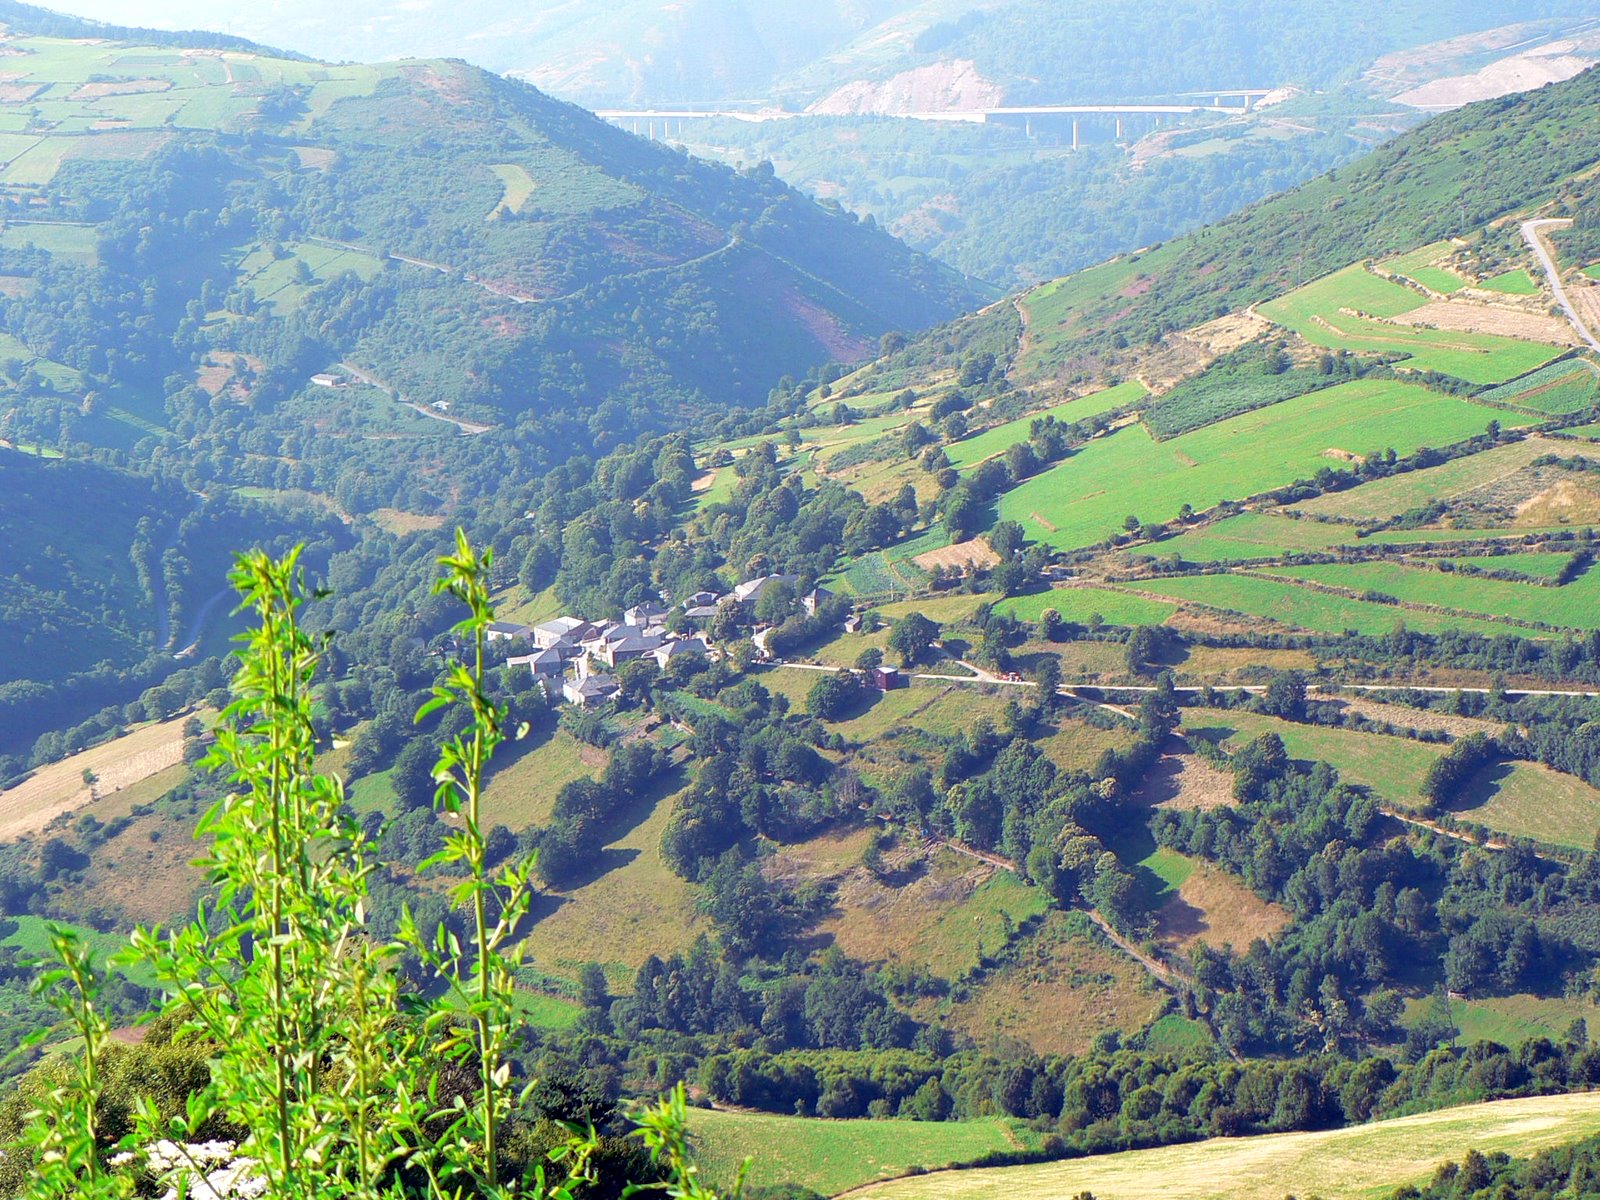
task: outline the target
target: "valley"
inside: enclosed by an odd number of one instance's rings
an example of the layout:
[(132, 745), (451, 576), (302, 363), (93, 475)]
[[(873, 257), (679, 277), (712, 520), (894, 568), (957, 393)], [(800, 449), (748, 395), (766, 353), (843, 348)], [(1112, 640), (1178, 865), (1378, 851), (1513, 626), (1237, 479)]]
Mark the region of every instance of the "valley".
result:
[[(422, 1196), (432, 1184), (350, 1149), (368, 1136), (432, 1146), (443, 1118), (413, 1098), (446, 1088), (455, 1149), (415, 1151), (474, 1196), (561, 1158), (567, 1131), (594, 1128), (592, 1191), (674, 1179), (693, 1200), (732, 1193), (746, 1155), (756, 1200), (845, 1195), (1386, 1195), (1582, 1174), (1595, 1151), (1600, 959), (1600, 412), (1597, 70), (1450, 110), (1221, 218), (999, 295), (760, 167), (720, 168), (458, 60), (329, 65), (214, 35), (126, 36), (6, 9), (0, 52), (0, 421), (0, 1044), (0, 1195), (40, 1196), (28, 1108), (96, 1094), (118, 1130), (277, 1146), (258, 1169)], [(996, 41), (1024, 5), (999, 5), (933, 39), (1019, 63), (1060, 50)], [(109, 1133), (61, 1106), (54, 1121), (113, 1179)], [(629, 1133), (642, 1118), (669, 1149), (654, 1162)], [(35, 988), (47, 952), (67, 958), (66, 974)], [(1392, 89), (1427, 83), (1393, 62)]]

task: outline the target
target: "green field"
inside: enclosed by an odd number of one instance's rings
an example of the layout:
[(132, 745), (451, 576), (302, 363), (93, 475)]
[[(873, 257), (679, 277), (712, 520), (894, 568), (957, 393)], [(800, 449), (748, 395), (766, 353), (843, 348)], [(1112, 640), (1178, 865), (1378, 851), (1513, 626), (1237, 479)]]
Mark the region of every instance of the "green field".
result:
[(99, 229), (91, 225), (12, 222), (0, 232), (0, 247), (7, 248), (35, 247), (55, 257), (84, 265), (92, 265), (97, 261)]
[(1581, 274), (1591, 279), (1600, 280), (1600, 263), (1596, 263), (1582, 268)]
[(1381, 265), (1389, 270), (1412, 280), (1437, 293), (1448, 294), (1461, 290), (1468, 284), (1463, 277), (1436, 265), (1454, 250), (1449, 242), (1438, 242), (1386, 261)]
[(696, 908), (697, 888), (672, 872), (660, 856), (660, 844), (675, 804), (675, 797), (655, 791), (621, 814), (609, 843), (595, 853), (591, 879), (566, 892), (542, 891), (533, 903), (534, 924), (524, 942), (529, 968), (575, 984), (587, 962), (600, 961), (614, 992), (630, 991), (639, 966), (653, 953), (664, 958), (689, 947), (710, 923)]
[(911, 560), (917, 556), (950, 545), (949, 535), (941, 524), (930, 529), (907, 538), (883, 550), (861, 555), (850, 561), (841, 572), (824, 580), (825, 585), (855, 596), (876, 598), (925, 590), (929, 576)]
[(296, 310), (314, 286), (351, 271), (368, 282), (382, 272), (382, 264), (376, 256), (316, 242), (297, 242), (282, 245), (283, 257), (275, 257), (264, 247), (253, 247), (238, 264), (239, 282), (253, 291), (257, 299), (284, 313)]
[(542, 1030), (560, 1031), (569, 1029), (579, 1021), (585, 1011), (582, 1005), (574, 1001), (540, 992), (518, 989), (513, 996), (513, 1002), (519, 1015), (531, 1025)]
[[(0, 946), (13, 948), (28, 958), (49, 959), (51, 955), (48, 926), (53, 921), (49, 918), (28, 914), (20, 914), (6, 919), (16, 922), (16, 930), (0, 941)], [(108, 958), (128, 948), (128, 940), (126, 934), (113, 932), (102, 933), (64, 921), (54, 922), (74, 928), (92, 950), (98, 967), (106, 967)], [(155, 986), (154, 974), (146, 966), (140, 965), (129, 969), (119, 969), (117, 973), (142, 986)]]
[(1526, 539), (1529, 535), (1570, 534), (1582, 526), (1557, 526), (1553, 527), (1477, 528), (1397, 528), (1378, 531), (1357, 543), (1366, 542), (1378, 545), (1434, 544), (1462, 541), (1480, 541), (1497, 542)]
[(501, 823), (516, 831), (548, 821), (557, 794), (565, 784), (576, 779), (596, 777), (604, 769), (606, 753), (583, 745), (564, 730), (558, 730), (539, 744), (526, 749), (513, 745), (494, 771), (483, 796), (485, 819), (491, 823)]
[(1298, 587), (1289, 582), (1227, 573), (1192, 577), (1141, 581), (1137, 589), (1250, 616), (1265, 617), (1288, 625), (1319, 632), (1341, 633), (1349, 629), (1368, 636), (1389, 633), (1400, 623), (1417, 632), (1430, 633), (1453, 629), (1492, 634), (1531, 636), (1533, 631), (1492, 621), (1415, 610)]
[(1478, 384), (1500, 383), (1526, 372), (1563, 353), (1563, 348), (1494, 335), (1435, 330), (1386, 322), (1380, 319), (1400, 315), (1426, 303), (1426, 298), (1399, 285), (1377, 277), (1360, 266), (1351, 266), (1259, 307), (1261, 314), (1295, 331), (1314, 345), (1357, 352), (1405, 355), (1402, 366), (1422, 371), (1433, 370)]
[[(1508, 996), (1449, 1001), (1451, 1016), (1460, 1033), (1457, 1044), (1468, 1045), (1478, 1041), (1492, 1041), (1515, 1047), (1533, 1038), (1544, 1037), (1559, 1042), (1574, 1019), (1583, 1018), (1593, 1028), (1600, 1024), (1600, 1007), (1587, 999), (1516, 994)], [(1420, 997), (1409, 1000), (1403, 1022), (1409, 1026), (1425, 1016), (1434, 1003), (1433, 999)]]
[(1022, 1121), (1000, 1118), (959, 1122), (920, 1122), (889, 1120), (834, 1120), (693, 1109), (689, 1121), (693, 1150), (705, 1173), (713, 1182), (731, 1183), (745, 1157), (755, 1158), (749, 1181), (755, 1187), (791, 1182), (831, 1195), (873, 1180), (897, 1176), (914, 1166), (933, 1168), (969, 1161), (989, 1153), (1035, 1144), (1038, 1137)]
[(1088, 587), (1072, 587), (1054, 589), (1006, 598), (995, 605), (997, 613), (1035, 623), (1045, 609), (1055, 608), (1066, 621), (1088, 625), (1093, 615), (1098, 614), (1106, 624), (1130, 626), (1160, 624), (1177, 611), (1178, 606), (1106, 588)]
[(1448, 445), (1482, 431), (1497, 412), (1405, 382), (1363, 380), (1339, 385), (1264, 408), (1158, 443), (1139, 425), (1090, 442), (1060, 465), (1027, 481), (1000, 497), (999, 517), (1019, 521), (1030, 536), (1058, 549), (1088, 546), (1119, 532), (1130, 514), (1147, 523), (1173, 520), (1185, 502), (1201, 513), (1224, 499), (1243, 499), (1316, 474), (1322, 468), (1346, 465), (1328, 452), (1366, 454), (1389, 447), (1404, 455), (1420, 447)]
[(1391, 563), (1357, 563), (1268, 568), (1271, 574), (1365, 592), (1378, 592), (1408, 603), (1432, 605), (1574, 629), (1588, 630), (1600, 628), (1600, 572), (1590, 572), (1561, 588), (1453, 574)]
[(877, 605), (873, 610), (890, 621), (896, 621), (914, 612), (919, 613), (942, 625), (961, 622), (970, 619), (978, 607), (985, 603), (992, 603), (998, 598), (996, 593), (958, 593), (895, 602)]
[(1458, 565), (1469, 565), (1485, 570), (1512, 571), (1535, 578), (1553, 579), (1561, 573), (1571, 561), (1576, 551), (1569, 549), (1564, 551), (1501, 554), (1468, 555), (1449, 560)]
[(1494, 276), (1482, 281), (1479, 286), (1487, 290), (1513, 295), (1536, 295), (1539, 289), (1529, 272), (1521, 267)]
[(1278, 734), (1292, 757), (1308, 761), (1326, 761), (1335, 767), (1344, 779), (1368, 787), (1381, 796), (1408, 807), (1417, 804), (1420, 786), (1430, 764), (1444, 752), (1444, 747), (1400, 737), (1333, 727), (1306, 725), (1243, 711), (1199, 708), (1185, 710), (1185, 728), (1193, 735), (1219, 742), (1231, 751), (1267, 731)]
[(1206, 563), (1281, 557), (1290, 553), (1323, 551), (1353, 540), (1352, 531), (1339, 525), (1266, 513), (1246, 512), (1162, 541), (1140, 551), (1163, 559), (1175, 554), (1187, 562)]
[(1504, 833), (1586, 851), (1593, 847), (1600, 824), (1600, 793), (1579, 779), (1533, 763), (1496, 763), (1476, 773), (1449, 808), (1458, 816)]
[(952, 464), (959, 469), (970, 468), (1020, 442), (1028, 440), (1030, 427), (1033, 421), (1049, 417), (1065, 422), (1080, 421), (1133, 403), (1146, 393), (1144, 387), (1136, 381), (1129, 381), (983, 431), (947, 447), (946, 453)]
[(1338, 1130), (1210, 1141), (1021, 1167), (945, 1172), (868, 1187), (858, 1194), (866, 1200), (975, 1200), (996, 1197), (1026, 1197), (1030, 1200), (1067, 1200), (1087, 1194), (1114, 1200), (1282, 1200), (1286, 1195), (1317, 1196), (1327, 1200), (1382, 1200), (1404, 1184), (1426, 1182), (1441, 1162), (1460, 1159), (1469, 1149), (1522, 1156), (1600, 1132), (1600, 1093), (1522, 1099), (1467, 1106)]
[(1585, 411), (1600, 401), (1600, 376), (1582, 360), (1564, 359), (1483, 393), (1481, 399), (1513, 405), (1555, 415), (1566, 415)]

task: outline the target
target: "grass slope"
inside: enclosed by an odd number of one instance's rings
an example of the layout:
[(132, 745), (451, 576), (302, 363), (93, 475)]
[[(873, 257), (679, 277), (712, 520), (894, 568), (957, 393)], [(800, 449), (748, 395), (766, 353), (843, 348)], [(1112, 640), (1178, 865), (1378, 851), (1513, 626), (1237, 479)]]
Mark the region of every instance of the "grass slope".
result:
[(692, 1109), (689, 1124), (693, 1148), (704, 1173), (712, 1180), (731, 1183), (745, 1157), (755, 1157), (749, 1181), (755, 1188), (791, 1182), (831, 1195), (873, 1180), (898, 1175), (915, 1166), (931, 1168), (969, 1161), (987, 1154), (1033, 1144), (1037, 1138), (1022, 1122), (1003, 1118), (958, 1122), (918, 1122), (891, 1120), (831, 1120)]
[(1600, 1131), (1600, 1093), (1513, 1100), (1467, 1106), (1334, 1131), (1226, 1139), (1032, 1166), (941, 1173), (870, 1187), (859, 1194), (872, 1200), (966, 1200), (970, 1197), (1027, 1196), (1034, 1200), (1063, 1200), (1086, 1193), (1123, 1200), (1279, 1200), (1286, 1195), (1315, 1195), (1328, 1200), (1363, 1200), (1387, 1196), (1401, 1185), (1426, 1180), (1440, 1162), (1460, 1158), (1468, 1149), (1524, 1155)]

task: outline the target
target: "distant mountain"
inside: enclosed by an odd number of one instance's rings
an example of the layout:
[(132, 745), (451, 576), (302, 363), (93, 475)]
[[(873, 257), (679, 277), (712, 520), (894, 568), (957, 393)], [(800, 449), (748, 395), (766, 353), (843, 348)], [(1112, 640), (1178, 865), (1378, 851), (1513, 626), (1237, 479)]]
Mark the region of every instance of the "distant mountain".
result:
[[(1127, 0), (750, 0), (628, 0), (603, 6), (583, 0), (539, 0), (509, 5), (500, 0), (417, 0), (404, 5), (358, 0), (333, 10), (309, 0), (153, 0), (140, 6), (141, 19), (156, 25), (213, 27), (324, 57), (355, 59), (457, 55), (491, 69), (518, 74), (565, 98), (595, 105), (779, 100), (798, 108), (821, 102), (834, 111), (888, 111), (916, 96), (916, 107), (944, 107), (978, 95), (1027, 103), (1118, 99), (1229, 87), (1332, 86), (1392, 52), (1519, 21), (1600, 15), (1591, 0), (1512, 0), (1489, 10), (1476, 0), (1402, 0), (1381, 6), (1301, 0), (1255, 0), (1223, 6), (1200, 0), (1153, 5)], [(126, 0), (66, 0), (62, 7), (104, 21), (126, 20)]]

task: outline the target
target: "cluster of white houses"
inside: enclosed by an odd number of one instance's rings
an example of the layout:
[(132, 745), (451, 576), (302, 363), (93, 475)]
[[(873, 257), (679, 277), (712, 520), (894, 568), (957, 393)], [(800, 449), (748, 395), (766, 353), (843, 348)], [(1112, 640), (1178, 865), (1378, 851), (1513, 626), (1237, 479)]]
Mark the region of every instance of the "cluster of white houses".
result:
[[(487, 626), (487, 640), (527, 651), (507, 657), (507, 667), (525, 667), (548, 688), (559, 688), (563, 700), (586, 708), (615, 696), (620, 687), (614, 672), (625, 662), (650, 658), (662, 669), (681, 655), (710, 655), (710, 647), (703, 633), (681, 633), (665, 627), (672, 610), (657, 602), (647, 601), (628, 609), (619, 621), (592, 622), (581, 617), (563, 616), (533, 626), (497, 621)], [(688, 622), (706, 621), (725, 604), (754, 605), (768, 589), (780, 583), (793, 587), (796, 576), (766, 575), (741, 583), (730, 593), (698, 592), (684, 599), (679, 606)], [(809, 615), (832, 595), (819, 587), (800, 600)], [(759, 630), (754, 638), (758, 649), (765, 653), (764, 636), (769, 630)]]

